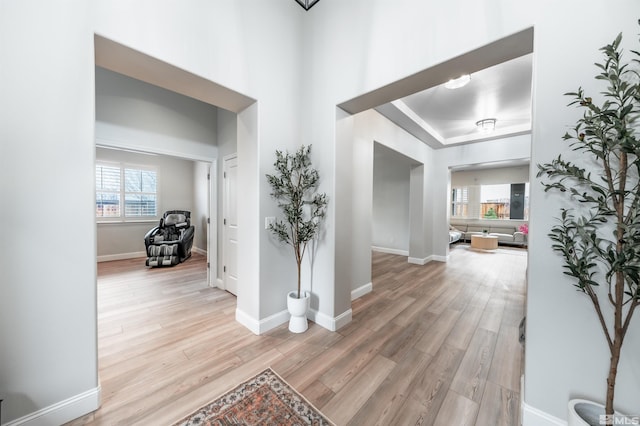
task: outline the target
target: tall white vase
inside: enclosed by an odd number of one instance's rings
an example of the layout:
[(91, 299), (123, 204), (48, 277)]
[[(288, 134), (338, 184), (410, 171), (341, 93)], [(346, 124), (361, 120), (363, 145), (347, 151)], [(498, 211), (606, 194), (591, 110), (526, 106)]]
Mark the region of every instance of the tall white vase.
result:
[[(574, 399), (569, 401), (568, 408), (569, 413), (568, 426), (599, 426), (606, 423), (599, 421), (601, 420), (600, 416), (605, 414), (605, 407), (604, 405), (587, 400), (581, 399)], [(622, 414), (616, 412), (616, 416), (621, 417), (617, 420), (624, 422)], [(632, 423), (614, 423), (615, 424), (634, 424)]]
[(297, 291), (288, 292), (287, 299), (287, 306), (288, 310), (291, 315), (289, 323), (289, 330), (294, 333), (302, 333), (308, 329), (308, 323), (306, 315), (309, 305), (310, 297), (308, 292), (302, 292), (301, 297), (297, 299)]

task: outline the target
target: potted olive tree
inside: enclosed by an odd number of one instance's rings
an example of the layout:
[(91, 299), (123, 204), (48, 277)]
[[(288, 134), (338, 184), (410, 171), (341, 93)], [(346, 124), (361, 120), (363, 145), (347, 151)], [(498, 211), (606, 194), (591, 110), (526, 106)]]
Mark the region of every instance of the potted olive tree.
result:
[[(600, 49), (604, 56), (604, 62), (595, 64), (599, 70), (595, 78), (603, 83), (602, 101), (596, 102), (580, 88), (575, 92), (565, 94), (573, 99), (569, 105), (577, 106), (584, 112), (571, 132), (565, 134), (564, 140), (569, 141), (571, 149), (581, 154), (576, 162), (567, 161), (560, 155), (549, 163), (538, 165), (538, 177), (544, 176), (549, 180), (543, 183), (546, 191), (556, 191), (567, 196), (573, 208), (562, 208), (556, 225), (551, 228), (552, 249), (562, 255), (564, 272), (592, 306), (601, 326), (603, 336), (610, 353), (610, 360), (606, 385), (606, 402), (604, 408), (606, 424), (613, 424), (615, 384), (621, 352), (634, 313), (640, 302), (640, 141), (638, 137), (640, 110), (640, 87), (638, 71), (629, 65), (640, 59), (640, 52), (632, 51), (636, 58), (631, 62), (623, 62), (621, 45), (622, 35), (618, 36), (612, 43)], [(600, 415), (596, 414), (592, 420), (572, 420), (570, 412), (570, 424), (600, 424)], [(593, 411), (586, 402), (572, 402), (570, 406), (584, 412)]]
[(317, 237), (321, 221), (325, 217), (327, 202), (327, 197), (325, 193), (318, 193), (319, 173), (311, 165), (311, 147), (302, 145), (294, 154), (277, 150), (274, 166), (276, 170), (276, 174), (266, 176), (272, 190), (271, 196), (276, 199), (285, 219), (277, 219), (269, 225), (269, 229), (279, 241), (292, 247), (297, 266), (297, 291), (290, 292), (287, 297), (287, 304), (291, 317), (289, 324), (289, 330), (293, 332), (303, 332), (308, 328), (306, 314), (309, 304), (309, 292), (301, 293), (301, 271), (302, 261), (310, 242)]

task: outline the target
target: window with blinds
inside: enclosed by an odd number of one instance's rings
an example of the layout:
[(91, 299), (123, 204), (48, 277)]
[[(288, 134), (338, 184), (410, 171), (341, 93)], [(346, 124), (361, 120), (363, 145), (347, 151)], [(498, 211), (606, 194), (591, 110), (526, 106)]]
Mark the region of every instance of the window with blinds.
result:
[(152, 170), (142, 170), (129, 168), (125, 168), (124, 173), (124, 179), (125, 183), (124, 187), (125, 213), (125, 217), (135, 217), (156, 216), (156, 172)]
[(121, 171), (120, 167), (116, 167), (103, 165), (96, 165), (96, 217), (101, 218), (115, 218), (120, 217), (121, 213), (120, 205), (121, 177)]
[(451, 209), (451, 217), (457, 217), (464, 218), (468, 217), (469, 196), (469, 192), (467, 187), (463, 187), (459, 188), (452, 188)]
[(157, 217), (157, 172), (153, 169), (144, 169), (121, 165), (107, 164), (96, 164), (96, 217), (107, 219), (112, 218), (116, 219)]

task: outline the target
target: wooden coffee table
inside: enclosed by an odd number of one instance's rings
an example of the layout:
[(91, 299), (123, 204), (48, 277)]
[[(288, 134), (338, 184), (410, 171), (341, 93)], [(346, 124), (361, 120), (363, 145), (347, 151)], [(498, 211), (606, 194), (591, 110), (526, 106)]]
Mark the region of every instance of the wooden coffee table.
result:
[(498, 248), (498, 236), (471, 235), (471, 247), (477, 249), (492, 250)]

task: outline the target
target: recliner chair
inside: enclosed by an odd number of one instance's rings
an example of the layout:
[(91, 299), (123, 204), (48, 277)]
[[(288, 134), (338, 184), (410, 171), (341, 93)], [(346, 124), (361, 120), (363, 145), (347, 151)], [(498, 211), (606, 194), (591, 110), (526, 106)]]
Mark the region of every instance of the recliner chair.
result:
[(177, 264), (183, 262), (191, 256), (191, 251), (195, 232), (195, 228), (190, 222), (190, 211), (180, 210), (171, 210), (165, 212), (160, 221), (159, 225), (148, 231), (144, 238), (147, 255), (146, 266), (154, 267), (165, 266), (172, 266)]

